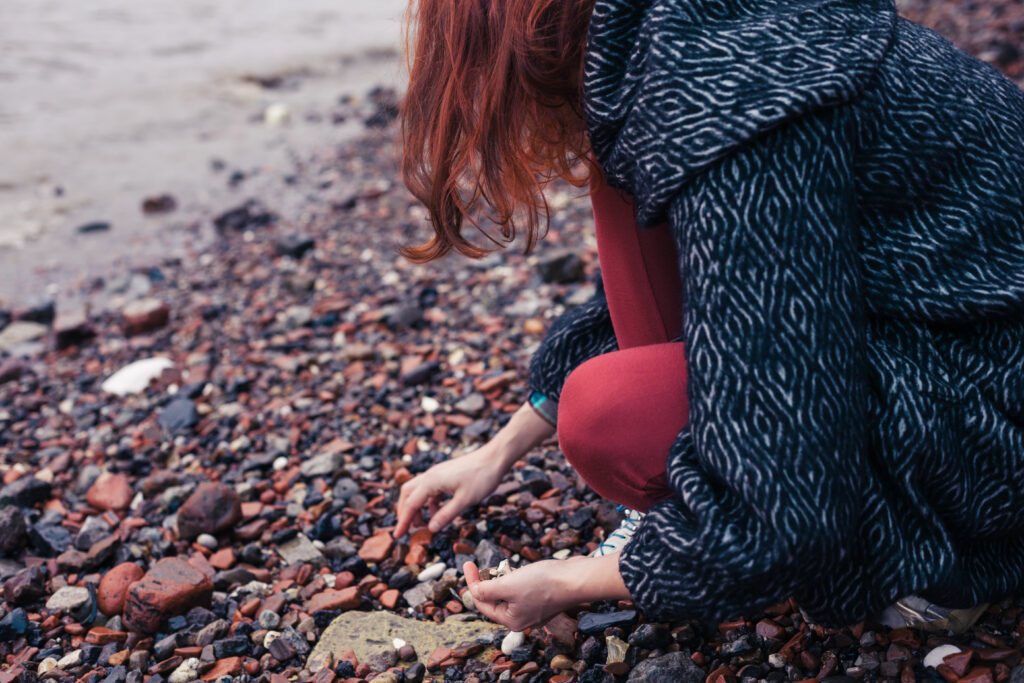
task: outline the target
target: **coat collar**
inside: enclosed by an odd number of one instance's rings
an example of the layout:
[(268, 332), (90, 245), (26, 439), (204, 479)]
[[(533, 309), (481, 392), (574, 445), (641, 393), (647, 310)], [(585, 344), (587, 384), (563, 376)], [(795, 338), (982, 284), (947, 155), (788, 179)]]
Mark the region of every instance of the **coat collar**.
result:
[(649, 225), (663, 221), (672, 198), (689, 178), (761, 133), (808, 112), (845, 103), (856, 97), (873, 75), (892, 38), (896, 15), (892, 0), (597, 0), (590, 26), (584, 74), (584, 101), (591, 144), (610, 184), (635, 195), (639, 223)]

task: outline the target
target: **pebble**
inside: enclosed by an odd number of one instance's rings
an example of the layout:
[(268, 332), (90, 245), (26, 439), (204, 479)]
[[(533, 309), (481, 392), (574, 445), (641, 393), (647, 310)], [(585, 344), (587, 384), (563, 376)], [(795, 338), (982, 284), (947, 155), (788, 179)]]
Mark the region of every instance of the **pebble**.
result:
[(278, 552), (287, 565), (293, 565), (304, 563), (320, 566), (326, 563), (326, 558), (320, 550), (314, 546), (308, 537), (303, 534), (299, 534), (278, 546)]
[(168, 678), (169, 683), (189, 683), (197, 679), (200, 662), (198, 658), (190, 658), (184, 660), (170, 675)]
[(216, 550), (218, 547), (218, 542), (216, 538), (210, 534), (206, 533), (202, 533), (197, 536), (196, 541), (199, 545), (211, 550)]
[(92, 603), (92, 597), (90, 591), (85, 587), (65, 586), (54, 593), (46, 602), (46, 609), (53, 611), (60, 611), (70, 614), (75, 614), (80, 612), (84, 608), (88, 608)]
[(161, 376), (164, 371), (174, 367), (173, 361), (163, 357), (155, 357), (134, 362), (117, 371), (102, 383), (101, 389), (105, 392), (120, 396), (124, 396), (136, 394), (143, 392), (153, 380)]
[(24, 547), (28, 541), (27, 526), (23, 515), (19, 509), (11, 504), (0, 508), (0, 553), (14, 555)]
[(118, 565), (104, 574), (100, 581), (97, 591), (98, 608), (107, 616), (113, 616), (122, 612), (127, 595), (129, 587), (144, 576), (143, 570), (136, 564), (132, 562), (126, 562)]
[(140, 580), (130, 586), (124, 609), (124, 624), (130, 628), (146, 633), (156, 632), (163, 620), (186, 612), (193, 607), (208, 603), (213, 591), (213, 584), (207, 576), (179, 558), (165, 558), (156, 563)]
[(417, 581), (422, 582), (428, 582), (440, 578), (447, 568), (446, 564), (442, 562), (438, 562), (429, 566), (421, 571), (417, 576)]
[(178, 511), (177, 520), (178, 533), (183, 539), (191, 540), (202, 534), (215, 534), (232, 528), (241, 518), (241, 502), (233, 487), (227, 484), (202, 483), (188, 498)]
[(44, 338), (48, 334), (49, 330), (47, 326), (37, 323), (25, 321), (17, 321), (10, 324), (0, 332), (0, 350), (9, 351), (16, 349), (21, 346)]
[(524, 633), (517, 631), (510, 631), (502, 640), (500, 650), (507, 656), (511, 656), (512, 653), (522, 647), (525, 642), (525, 637)]
[(154, 298), (145, 298), (128, 304), (122, 308), (122, 313), (125, 335), (131, 337), (156, 331), (166, 326), (170, 318), (170, 307), (164, 302)]
[(949, 644), (941, 645), (930, 650), (925, 656), (922, 663), (925, 667), (932, 668), (936, 668), (943, 663), (943, 659), (947, 656), (961, 652), (961, 648), (955, 645)]
[[(618, 522), (614, 509), (581, 484), (551, 442), (530, 452), (507, 480), (469, 516), (436, 535), (419, 529), (393, 542), (380, 533), (395, 527), (393, 502), (400, 484), (445, 458), (482, 444), (522, 402), (530, 353), (556, 315), (592, 296), (598, 263), (591, 240), (588, 202), (552, 203), (552, 230), (534, 258), (513, 250), (478, 261), (451, 259), (416, 268), (394, 257), (394, 224), (419, 232), (424, 215), (393, 176), (391, 146), (362, 141), (339, 152), (330, 145), (289, 169), (253, 166), (233, 175), (238, 189), (267, 198), (229, 208), (209, 207), (218, 235), (199, 255), (104, 275), (116, 308), (85, 320), (96, 339), (69, 352), (56, 352), (52, 305), (32, 314), (39, 326), (11, 357), (0, 353), (0, 576), (4, 582), (0, 619), (0, 662), (29, 672), (79, 650), (65, 679), (107, 683), (167, 680), (198, 659), (195, 675), (274, 683), (312, 678), (305, 655), (337, 615), (406, 615), (429, 632), (478, 622), (458, 567), (471, 558), (482, 566), (586, 554)], [(806, 631), (796, 649), (772, 652), (798, 635), (802, 620), (789, 601), (725, 626), (646, 623), (628, 603), (591, 605), (574, 621), (564, 614), (548, 627), (499, 638), (504, 653), (431, 673), (440, 680), (568, 680), (683, 680), (687, 670), (721, 681), (836, 679), (842, 674), (897, 678), (904, 662), (929, 649), (927, 637), (913, 632), (896, 644), (911, 653), (905, 661), (881, 631), (859, 648), (863, 628)], [(317, 682), (369, 679), (368, 658), (393, 645), (404, 663), (436, 651), (401, 629), (381, 635), (371, 649), (318, 674)], [(1012, 629), (1024, 604), (1010, 597), (983, 617), (983, 625), (953, 640), (962, 647), (991, 642), (1017, 645)], [(105, 617), (78, 623), (44, 607), (65, 590), (98, 584), (95, 601)], [(151, 299), (157, 327), (130, 339), (121, 302)], [(297, 218), (288, 192), (261, 192), (261, 180), (280, 172), (295, 174), (295, 189), (309, 196)], [(102, 473), (124, 478), (117, 502), (100, 503)], [(223, 487), (213, 504), (189, 501), (203, 482)], [(336, 105), (355, 121), (371, 112), (358, 99)], [(628, 646), (623, 660), (603, 670), (616, 643)], [(426, 667), (408, 664), (405, 681), (423, 680)], [(776, 644), (754, 647), (753, 624)], [(458, 653), (471, 651), (461, 641), (442, 644)]]

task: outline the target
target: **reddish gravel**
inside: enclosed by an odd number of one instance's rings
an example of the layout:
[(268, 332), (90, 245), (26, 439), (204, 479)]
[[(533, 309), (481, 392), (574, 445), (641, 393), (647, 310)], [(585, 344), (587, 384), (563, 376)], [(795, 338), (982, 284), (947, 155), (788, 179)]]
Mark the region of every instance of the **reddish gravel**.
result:
[[(588, 491), (551, 443), (529, 457), (473, 513), (437, 535), (422, 528), (397, 541), (384, 533), (395, 525), (393, 506), (400, 484), (453, 452), (482, 444), (523, 401), (527, 360), (553, 318), (590, 295), (597, 264), (586, 204), (556, 193), (551, 233), (534, 258), (511, 251), (476, 263), (454, 258), (423, 268), (399, 259), (397, 246), (424, 235), (423, 212), (399, 186), (391, 127), (274, 172), (288, 176), (295, 196), (250, 201), (196, 218), (220, 224), (219, 239), (207, 252), (82, 284), (105, 289), (113, 305), (62, 329), (47, 305), (0, 310), (4, 339), (22, 341), (0, 355), (0, 681), (230, 681), (418, 681), (700, 681), (1024, 681), (1024, 600), (1012, 597), (991, 606), (971, 631), (954, 637), (864, 623), (835, 631), (807, 624), (791, 601), (721, 623), (646, 624), (627, 603), (584, 606), (529, 634), (510, 655), (495, 653), (485, 663), (472, 659), (484, 644), (472, 642), (424, 653), (385, 650), (365, 663), (345, 655), (320, 672), (305, 671), (307, 653), (330, 621), (344, 610), (388, 610), (434, 623), (471, 614), (457, 567), (468, 558), (490, 567), (506, 557), (517, 563), (591, 551), (618, 521), (614, 508)], [(931, 24), (1024, 83), (1024, 4), (905, 0), (903, 13)], [(113, 373), (137, 361), (164, 357), (171, 365), (140, 392), (114, 396), (100, 387)], [(393, 115), (393, 97), (380, 90), (353, 112), (378, 125)], [(936, 669), (923, 667), (923, 656), (947, 642), (960, 647)], [(300, 221), (276, 218), (275, 200), (305, 207)], [(581, 255), (571, 269), (557, 264), (565, 247)]]

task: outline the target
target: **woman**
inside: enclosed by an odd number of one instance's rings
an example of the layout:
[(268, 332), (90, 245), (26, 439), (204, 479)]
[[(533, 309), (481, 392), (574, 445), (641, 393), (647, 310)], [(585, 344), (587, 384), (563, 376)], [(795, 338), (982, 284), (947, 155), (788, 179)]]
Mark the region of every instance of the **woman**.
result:
[[(530, 388), (558, 406), (559, 439), (568, 458), (599, 493), (648, 513), (620, 553), (531, 565), (484, 584), (470, 564), (465, 572), (480, 611), (515, 630), (537, 624), (573, 603), (631, 597), (650, 619), (745, 614), (791, 595), (816, 623), (851, 624), (908, 594), (951, 607), (968, 607), (1024, 589), (1024, 93), (991, 67), (968, 56), (934, 33), (897, 17), (890, 0), (426, 0), (420, 1), (404, 122), (406, 183), (429, 210), (436, 237), (407, 255), (422, 262), (455, 250), (474, 257), (485, 252), (462, 234), (463, 223), (487, 207), (505, 242), (525, 225), (527, 246), (538, 238), (544, 212), (539, 190), (552, 177), (572, 178), (575, 161), (588, 161), (606, 295), (558, 319), (531, 365)], [(487, 495), (515, 459), (549, 435), (553, 427), (526, 405), (490, 443), (467, 457), (438, 465), (402, 488), (395, 534), (403, 534), (424, 504), (431, 505), (435, 530)]]

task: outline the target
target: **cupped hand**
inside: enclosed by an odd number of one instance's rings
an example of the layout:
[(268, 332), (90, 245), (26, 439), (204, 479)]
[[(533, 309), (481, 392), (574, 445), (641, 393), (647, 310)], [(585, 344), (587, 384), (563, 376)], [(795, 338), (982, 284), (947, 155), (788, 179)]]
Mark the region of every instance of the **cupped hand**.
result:
[[(397, 538), (405, 534), (414, 522), (423, 523), (422, 511), (425, 505), (430, 513), (429, 529), (435, 533), (440, 530), (466, 509), (478, 503), (492, 493), (501, 481), (507, 469), (505, 462), (494, 453), (490, 443), (467, 455), (440, 463), (404, 484), (401, 489), (396, 511), (398, 521), (392, 535)], [(451, 496), (449, 500), (442, 505), (445, 496)]]
[(541, 626), (559, 613), (582, 602), (577, 591), (573, 590), (567, 572), (572, 572), (572, 562), (552, 560), (537, 562), (518, 569), (504, 576), (487, 581), (482, 581), (477, 566), (471, 562), (464, 564), (464, 573), (477, 610), (486, 617), (514, 631), (522, 631), (528, 628)]

